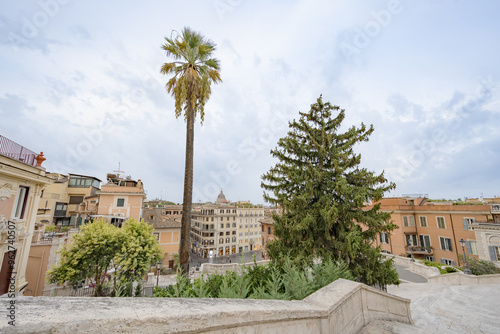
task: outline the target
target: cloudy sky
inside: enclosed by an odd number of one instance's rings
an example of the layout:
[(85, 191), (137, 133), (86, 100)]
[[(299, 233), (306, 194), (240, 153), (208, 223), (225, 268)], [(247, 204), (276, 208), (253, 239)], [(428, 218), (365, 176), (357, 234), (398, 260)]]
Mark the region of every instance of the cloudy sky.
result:
[(120, 165), (125, 174), (144, 181), (149, 200), (158, 197), (181, 203), (183, 186), (185, 121), (174, 117), (172, 97), (163, 89), (167, 78), (158, 73), (160, 66), (168, 60), (161, 48), (165, 37), (187, 26), (201, 32), (217, 44), (216, 56), (221, 62), (222, 83), (216, 86), (206, 107), (205, 123), (195, 129), (195, 180), (194, 201), (213, 201), (222, 187), (228, 199), (263, 203), (260, 178), (275, 162), (268, 153), (287, 132), (287, 122), (307, 110), (321, 93), (327, 101), (346, 109), (345, 128), (352, 125), (373, 124), (375, 129), (370, 141), (356, 147), (362, 155), (362, 165), (374, 171), (385, 171), (388, 178), (397, 183), (397, 189), (388, 195), (427, 194), (432, 198), (457, 198), (500, 195), (500, 2), (492, 1), (310, 1), (191, 0), (187, 1), (84, 1), (58, 0), (0, 1), (0, 134), (36, 152), (43, 151), (47, 159), (44, 165), (48, 171), (91, 175), (102, 179)]

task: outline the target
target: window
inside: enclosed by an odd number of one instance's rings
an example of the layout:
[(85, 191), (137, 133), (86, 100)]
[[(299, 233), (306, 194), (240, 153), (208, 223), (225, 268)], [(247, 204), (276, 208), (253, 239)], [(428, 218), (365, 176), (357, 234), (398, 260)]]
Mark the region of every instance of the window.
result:
[(232, 237), (232, 242), (236, 242), (236, 237)]
[(224, 234), (224, 232), (220, 232), (219, 235), (219, 236), (223, 236)]
[(219, 244), (223, 244), (224, 243), (224, 239), (222, 238), (219, 239)]
[(454, 261), (450, 259), (448, 259), (442, 258), (441, 260), (441, 264), (450, 265), (450, 266), (454, 266), (456, 265)]
[(470, 225), (476, 222), (475, 218), (463, 218), (463, 222), (464, 230), (473, 230), (473, 229)]
[(26, 205), (28, 197), (29, 188), (24, 186), (19, 186), (18, 192), (17, 192), (15, 209), (13, 218), (18, 219), (23, 219), (24, 217)]
[(409, 246), (414, 246), (412, 247), (418, 246), (417, 240), (417, 236), (415, 235), (406, 235), (406, 245)]
[(224, 224), (222, 222), (220, 225), (221, 230), (223, 227), (224, 229)]
[(236, 228), (236, 223), (233, 223), (232, 226), (234, 228)]
[(243, 233), (241, 232), (240, 231), (239, 236), (242, 237)]
[(388, 234), (386, 233), (379, 233), (380, 238), (380, 242), (383, 243), (389, 244), (387, 243), (389, 243), (388, 238)]
[(420, 222), (420, 226), (423, 227), (427, 227), (427, 218), (424, 216), (420, 216), (419, 218)]
[(155, 237), (157, 242), (159, 242), (159, 233), (153, 233), (153, 234)]
[(232, 233), (234, 236), (236, 233), (236, 231), (233, 230)]
[(403, 216), (403, 226), (407, 227), (408, 226), (415, 226), (415, 217), (413, 216)]
[(437, 227), (443, 229), (447, 228), (446, 227), (444, 217), (436, 217), (437, 221)]
[(69, 199), (69, 204), (79, 204), (83, 202), (84, 196), (70, 196)]
[(425, 247), (430, 248), (431, 246), (430, 240), (430, 236), (428, 235), (420, 235), (420, 245), (421, 247)]
[(227, 230), (226, 235), (230, 235), (230, 231), (228, 231)]
[(451, 239), (446, 237), (440, 237), (440, 241), (441, 249), (443, 250), (452, 251), (452, 246)]
[(125, 199), (123, 198), (118, 198), (117, 201), (117, 207), (124, 207)]
[(230, 243), (230, 238), (228, 238), (230, 237), (226, 238), (226, 243)]
[(239, 229), (242, 229), (242, 225), (239, 225)]
[(230, 223), (227, 223), (226, 226), (226, 228), (230, 228)]
[(269, 234), (273, 233), (271, 231), (271, 227), (268, 227), (268, 234)]
[(435, 260), (434, 256), (430, 256), (426, 255), (425, 258), (425, 260), (434, 262)]
[(478, 255), (477, 246), (476, 241), (474, 240), (468, 240), (467, 242), (466, 240), (466, 245), (467, 251), (469, 254)]

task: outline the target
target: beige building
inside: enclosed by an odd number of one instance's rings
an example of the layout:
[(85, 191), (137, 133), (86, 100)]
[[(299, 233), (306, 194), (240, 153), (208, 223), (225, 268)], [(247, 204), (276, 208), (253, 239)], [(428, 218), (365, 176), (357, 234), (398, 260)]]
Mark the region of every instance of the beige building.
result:
[(239, 205), (230, 205), (222, 191), (216, 200), (216, 204), (206, 204), (199, 207), (199, 211), (192, 212), (191, 237), (191, 249), (204, 258), (214, 256), (222, 256), (262, 249), (261, 226), (259, 220), (264, 217), (264, 208), (253, 205), (248, 202), (239, 202)]
[(478, 256), (480, 260), (485, 260), (494, 262), (498, 266), (500, 266), (500, 223), (475, 223), (470, 226), (474, 231), (477, 244), (477, 250)]
[(237, 219), (238, 227), (238, 253), (262, 249), (262, 230), (261, 223), (258, 221), (264, 218), (264, 208), (262, 207), (250, 205), (245, 205), (248, 207), (238, 207), (237, 210), (238, 215)]
[(46, 176), (45, 170), (41, 165), (44, 159), (42, 153), (39, 155), (0, 135), (0, 295), (7, 293), (22, 293), (28, 284), (26, 277), (26, 271), (31, 243), (31, 237), (35, 228), (36, 215), (43, 188), (52, 183), (51, 179)]
[(140, 221), (143, 217), (143, 206), (146, 195), (141, 180), (136, 181), (131, 179), (130, 177), (122, 178), (117, 174), (107, 174), (107, 184), (103, 185), (100, 190), (95, 193), (99, 196), (98, 201), (97, 214), (89, 216), (92, 218), (104, 218), (110, 223), (121, 228), (123, 221), (131, 218)]
[(207, 258), (207, 257), (228, 255), (237, 253), (237, 225), (236, 221), (237, 211), (236, 207), (227, 205), (220, 205), (212, 204), (210, 205), (202, 205), (200, 211), (192, 212), (191, 233), (191, 249), (202, 257)]
[[(487, 224), (491, 218), (491, 205), (459, 205), (460, 203), (430, 201), (424, 198), (399, 197), (401, 198), (385, 198), (380, 201), (382, 211), (391, 212), (391, 221), (399, 227), (390, 233), (380, 233), (373, 244), (380, 245), (383, 252), (410, 257), (412, 253), (415, 258), (429, 260), (451, 265), (463, 265), (459, 260), (459, 255), (463, 257), (463, 250), (460, 244), (461, 238), (466, 242), (465, 253), (477, 259), (479, 255), (478, 241), (474, 230), (478, 223)], [(368, 205), (367, 209), (373, 207)]]
[[(37, 226), (40, 227), (49, 225), (78, 227), (84, 223), (89, 218), (84, 214), (82, 214), (82, 204), (93, 202), (93, 206), (97, 205), (96, 193), (99, 189), (101, 180), (95, 177), (77, 174), (70, 174), (66, 175), (57, 173), (47, 173), (47, 177), (52, 179), (53, 183), (45, 188), (41, 197), (37, 215)], [(94, 199), (89, 200), (90, 196)]]

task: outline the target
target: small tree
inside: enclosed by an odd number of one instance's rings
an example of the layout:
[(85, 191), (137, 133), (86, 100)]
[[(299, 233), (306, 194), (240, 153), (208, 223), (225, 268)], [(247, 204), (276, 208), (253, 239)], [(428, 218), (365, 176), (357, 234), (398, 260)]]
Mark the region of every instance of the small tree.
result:
[(46, 275), (48, 282), (62, 284), (68, 281), (72, 285), (77, 285), (82, 278), (90, 278), (95, 287), (95, 296), (100, 296), (103, 292), (103, 285), (105, 281), (103, 277), (111, 266), (113, 258), (116, 256), (119, 246), (119, 240), (116, 227), (103, 220), (96, 220), (95, 222), (83, 226), (78, 234), (73, 235), (70, 245), (64, 245), (60, 253), (60, 262), (49, 270)]
[(128, 282), (140, 279), (143, 275), (149, 271), (150, 265), (158, 260), (160, 255), (160, 249), (152, 233), (152, 228), (144, 222), (137, 222), (133, 220), (127, 221), (122, 229), (109, 224), (103, 220), (97, 220), (92, 223), (83, 226), (78, 234), (73, 235), (70, 244), (64, 246), (60, 253), (61, 260), (48, 271), (46, 277), (48, 282), (62, 284), (69, 281), (71, 285), (77, 285), (81, 279), (89, 278), (95, 286), (95, 296), (103, 296), (103, 287), (106, 282), (106, 274), (114, 267), (113, 277), (115, 293), (117, 289), (116, 279), (121, 279), (121, 289)]
[(313, 258), (318, 257), (324, 260), (343, 261), (358, 280), (371, 285), (385, 285), (399, 282), (396, 271), (392, 267), (392, 263), (383, 260), (379, 248), (372, 247), (372, 241), (379, 232), (389, 232), (396, 226), (389, 223), (390, 213), (380, 212), (380, 205), (376, 205), (370, 210), (363, 209), (367, 200), (380, 200), (386, 191), (395, 188), (395, 184), (387, 182), (383, 174), (376, 174), (360, 167), (361, 156), (354, 153), (353, 147), (360, 142), (367, 141), (373, 130), (372, 125), (368, 128), (363, 124), (358, 128), (353, 126), (344, 133), (340, 132), (340, 126), (345, 117), (345, 110), (325, 102), (319, 97), (308, 113), (300, 113), (300, 119), (289, 123), (290, 130), (287, 135), (278, 141), (278, 147), (271, 151), (272, 156), (278, 159), (278, 163), (262, 176), (265, 201), (284, 207), (282, 216), (274, 215), (274, 232), (278, 239), (268, 244), (269, 255), (274, 259), (291, 257), (297, 265), (304, 263), (312, 264)]
[(143, 221), (139, 222), (133, 219), (131, 219), (124, 223), (123, 227), (120, 231), (120, 238), (122, 239), (119, 250), (114, 258), (117, 268), (117, 276), (123, 279), (133, 281), (140, 280), (144, 274), (150, 270), (151, 265), (156, 263), (160, 259), (161, 251), (155, 237), (152, 234), (154, 228)]

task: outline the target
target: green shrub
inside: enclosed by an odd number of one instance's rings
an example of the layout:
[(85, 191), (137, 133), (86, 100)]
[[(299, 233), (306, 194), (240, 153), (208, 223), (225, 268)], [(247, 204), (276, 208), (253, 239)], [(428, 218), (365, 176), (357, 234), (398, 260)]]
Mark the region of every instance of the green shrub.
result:
[(61, 227), (59, 232), (61, 233), (65, 233), (69, 231), (70, 229), (70, 227), (68, 226), (64, 226), (62, 227)]
[(45, 226), (45, 232), (47, 233), (56, 231), (55, 230), (56, 226), (54, 225), (47, 225), (49, 226)]
[(254, 267), (241, 265), (241, 276), (232, 270), (223, 275), (216, 274), (196, 279), (193, 283), (178, 273), (176, 280), (176, 284), (162, 289), (158, 287), (154, 288), (153, 297), (212, 298), (235, 298), (299, 300), (304, 298), (313, 292), (329, 284), (339, 278), (354, 280), (352, 275), (345, 264), (328, 261), (305, 269), (295, 266), (289, 258), (282, 263), (272, 262), (265, 265), (258, 266), (254, 258)]
[(467, 257), (467, 260), (469, 268), (474, 275), (478, 275), (499, 274), (500, 272), (500, 268), (497, 267), (493, 262), (481, 260), (475, 260), (477, 259), (471, 257)]

